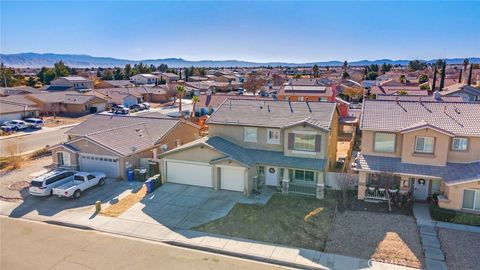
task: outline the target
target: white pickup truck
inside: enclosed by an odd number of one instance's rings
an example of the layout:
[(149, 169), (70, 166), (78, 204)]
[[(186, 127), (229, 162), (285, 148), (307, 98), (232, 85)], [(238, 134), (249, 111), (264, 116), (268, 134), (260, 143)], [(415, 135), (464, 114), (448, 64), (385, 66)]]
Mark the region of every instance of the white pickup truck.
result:
[(105, 182), (106, 175), (103, 173), (95, 172), (91, 173), (85, 172), (79, 172), (70, 177), (69, 181), (62, 185), (53, 189), (53, 195), (57, 195), (60, 197), (68, 197), (79, 198), (84, 190), (88, 189), (96, 185), (103, 186)]

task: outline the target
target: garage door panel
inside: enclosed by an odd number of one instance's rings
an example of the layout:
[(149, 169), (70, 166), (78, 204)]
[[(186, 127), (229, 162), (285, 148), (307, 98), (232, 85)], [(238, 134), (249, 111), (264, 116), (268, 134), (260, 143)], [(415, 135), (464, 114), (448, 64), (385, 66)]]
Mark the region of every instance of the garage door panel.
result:
[(212, 167), (208, 164), (201, 164), (187, 163), (179, 161), (166, 161), (167, 178), (167, 182), (183, 184), (199, 186), (208, 187), (212, 187)]
[(241, 168), (231, 167), (221, 167), (220, 188), (225, 190), (238, 191), (243, 192), (244, 190), (244, 181), (245, 169)]
[(119, 165), (118, 158), (112, 157), (97, 156), (85, 155), (80, 155), (79, 160), (79, 165), (80, 171), (95, 172), (100, 172), (105, 173), (108, 177), (115, 178), (119, 176)]

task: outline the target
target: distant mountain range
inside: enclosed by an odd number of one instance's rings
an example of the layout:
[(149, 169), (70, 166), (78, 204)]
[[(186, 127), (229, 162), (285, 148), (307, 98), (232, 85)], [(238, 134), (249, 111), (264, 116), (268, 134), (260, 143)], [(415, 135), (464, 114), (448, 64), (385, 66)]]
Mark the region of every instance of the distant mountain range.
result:
[[(137, 61), (107, 57), (97, 57), (86, 55), (45, 53), (46, 54), (32, 53), (20, 53), (18, 54), (0, 54), (0, 59), (3, 64), (9, 67), (26, 68), (26, 67), (35, 68), (46, 66), (48, 67), (53, 66), (54, 63), (61, 60), (67, 65), (73, 67), (85, 68), (90, 67), (113, 67), (117, 66), (122, 67), (128, 64), (136, 64), (141, 62), (147, 65), (153, 64), (155, 65), (166, 64), (170, 67), (178, 68), (179, 67), (247, 67), (270, 66), (289, 66), (293, 67), (306, 66), (312, 66), (316, 64), (320, 66), (339, 66), (343, 65), (343, 61), (330, 61), (302, 63), (270, 62), (263, 63), (234, 60), (209, 60), (191, 61), (180, 58), (148, 59)], [(373, 64), (381, 64), (385, 63), (395, 65), (407, 65), (410, 60), (402, 60), (381, 59), (377, 60), (365, 60), (349, 62), (350, 66), (361, 66)], [(447, 64), (459, 64), (463, 63), (464, 58), (446, 58)], [(471, 63), (480, 63), (480, 57), (473, 57), (469, 59)], [(436, 60), (427, 60), (428, 64)]]

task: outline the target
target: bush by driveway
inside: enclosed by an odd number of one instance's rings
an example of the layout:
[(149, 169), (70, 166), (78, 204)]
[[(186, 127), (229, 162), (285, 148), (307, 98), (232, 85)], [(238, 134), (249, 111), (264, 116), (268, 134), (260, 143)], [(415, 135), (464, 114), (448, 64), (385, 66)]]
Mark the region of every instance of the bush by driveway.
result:
[(326, 252), (375, 260), (377, 261), (413, 267), (420, 268), (424, 261), (423, 253), (419, 238), (418, 231), (414, 218), (410, 216), (403, 215), (361, 211), (347, 211), (337, 213), (332, 231), (326, 246)]
[(233, 208), (227, 216), (195, 228), (193, 229), (205, 232), (260, 241), (270, 243), (318, 250), (323, 251), (326, 240), (332, 225), (335, 205), (335, 199), (328, 199), (320, 200), (309, 197), (290, 195), (274, 194), (265, 206), (238, 204)]

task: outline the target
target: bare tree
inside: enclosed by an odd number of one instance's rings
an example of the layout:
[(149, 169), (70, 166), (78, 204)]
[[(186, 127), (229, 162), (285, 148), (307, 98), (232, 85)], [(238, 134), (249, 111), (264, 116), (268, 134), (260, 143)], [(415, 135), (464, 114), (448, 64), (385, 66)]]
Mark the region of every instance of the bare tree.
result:
[(335, 177), (336, 184), (339, 190), (341, 191), (342, 195), (343, 206), (346, 208), (347, 206), (347, 201), (348, 191), (352, 189), (352, 188), (355, 184), (356, 180), (355, 175), (351, 173), (337, 173), (336, 172)]
[(169, 98), (173, 98), (173, 104), (175, 104), (177, 96), (177, 92), (176, 85), (174, 84), (167, 84), (167, 87), (165, 89), (167, 93), (168, 97)]
[(253, 93), (253, 95), (255, 95), (257, 91), (261, 89), (266, 83), (266, 80), (261, 76), (257, 74), (250, 74), (248, 76), (243, 84), (244, 88), (248, 91)]
[(18, 140), (14, 140), (6, 143), (5, 149), (8, 156), (9, 162), (12, 168), (15, 169), (21, 168), (20, 167), (22, 159), (21, 155), (22, 151), (22, 147), (21, 142), (20, 144)]

